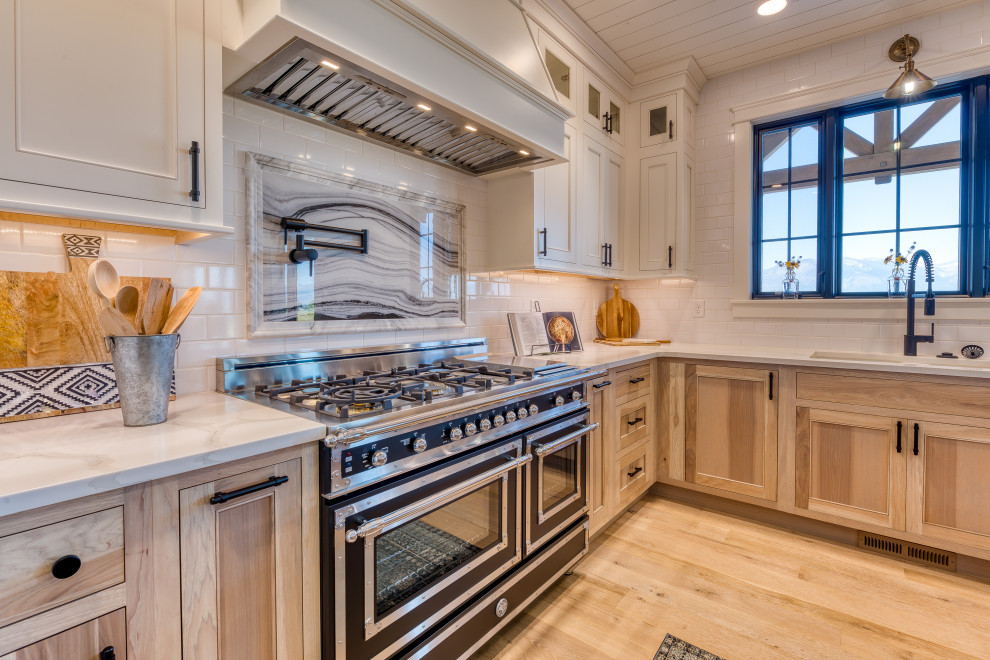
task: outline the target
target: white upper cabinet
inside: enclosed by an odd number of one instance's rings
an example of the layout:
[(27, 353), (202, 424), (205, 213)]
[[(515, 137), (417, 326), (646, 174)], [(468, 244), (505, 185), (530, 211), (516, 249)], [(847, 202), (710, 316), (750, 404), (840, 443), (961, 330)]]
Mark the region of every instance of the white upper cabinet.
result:
[(583, 86), (584, 96), (584, 102), (580, 112), (588, 125), (598, 131), (616, 145), (622, 146), (625, 128), (626, 114), (624, 101), (589, 71), (585, 69)]
[(538, 44), (542, 58), (558, 101), (576, 115), (578, 111), (578, 99), (581, 95), (580, 80), (580, 71), (576, 59), (544, 31), (540, 30), (538, 36)]
[(656, 276), (692, 277), (694, 265), (694, 215), (695, 195), (694, 191), (695, 169), (693, 158), (683, 153), (671, 152), (660, 155), (641, 159), (639, 178), (640, 211), (638, 239), (639, 272)]
[(578, 255), (577, 238), (577, 175), (574, 158), (576, 151), (576, 140), (575, 131), (569, 126), (565, 126), (565, 150), (569, 162), (548, 167), (537, 170), (534, 174), (538, 179), (542, 179), (542, 185), (537, 185), (537, 190), (542, 189), (542, 198), (537, 194), (535, 219), (540, 241), (536, 242), (536, 262), (554, 262), (562, 264), (576, 264)]
[(112, 218), (130, 216), (155, 225), (154, 220), (222, 224), (222, 151), (220, 87), (219, 3), (205, 0), (90, 0), (82, 3), (59, 0), (0, 0), (0, 46), (5, 52), (0, 64), (0, 83), (8, 92), (0, 103), (0, 206), (25, 210), (35, 209)]
[(578, 232), (581, 239), (581, 264), (604, 275), (614, 274), (620, 276), (623, 267), (622, 220), (624, 210), (623, 179), (624, 162), (622, 157), (586, 133), (582, 139), (582, 147), (579, 159), (581, 188), (579, 194)]
[(640, 146), (644, 148), (652, 146), (665, 144), (675, 140), (675, 130), (680, 131), (681, 127), (677, 122), (677, 94), (673, 94), (640, 103)]

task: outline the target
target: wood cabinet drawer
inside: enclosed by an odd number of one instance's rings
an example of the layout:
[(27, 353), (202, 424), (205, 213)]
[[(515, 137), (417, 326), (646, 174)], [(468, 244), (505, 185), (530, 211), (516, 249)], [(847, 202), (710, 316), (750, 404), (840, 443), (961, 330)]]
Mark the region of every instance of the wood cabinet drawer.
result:
[(650, 486), (652, 482), (649, 472), (652, 472), (648, 463), (649, 443), (644, 441), (638, 448), (616, 462), (618, 470), (616, 480), (618, 487), (618, 504), (619, 508), (627, 506)]
[(0, 627), (117, 584), (124, 581), (124, 559), (123, 507), (116, 507), (0, 538), (0, 620)]
[(652, 413), (653, 408), (651, 397), (641, 397), (617, 407), (617, 430), (616, 434), (618, 442), (616, 449), (617, 455), (623, 455), (625, 451), (637, 443), (649, 437), (652, 433), (653, 424)]
[(94, 660), (102, 657), (101, 652), (111, 649), (114, 657), (124, 660), (126, 651), (125, 618), (125, 610), (121, 608), (97, 618), (0, 657), (0, 660)]
[(616, 371), (615, 376), (617, 404), (621, 404), (629, 400), (649, 394), (652, 390), (651, 365), (647, 363)]
[(990, 387), (945, 383), (888, 379), (832, 374), (798, 372), (796, 376), (797, 399), (801, 400), (818, 401), (918, 412), (923, 412), (981, 418), (990, 418)]

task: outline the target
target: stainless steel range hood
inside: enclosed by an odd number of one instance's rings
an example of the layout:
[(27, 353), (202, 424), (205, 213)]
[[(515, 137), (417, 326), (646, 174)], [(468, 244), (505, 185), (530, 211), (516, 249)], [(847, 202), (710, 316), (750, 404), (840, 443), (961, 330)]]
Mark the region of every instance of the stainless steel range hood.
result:
[[(546, 74), (523, 11), (510, 0), (431, 0), (421, 7), (413, 6), (422, 0), (229, 0), (236, 3), (242, 23), (225, 33), (224, 75), (227, 93), (243, 100), (289, 112), (305, 120), (372, 140), (476, 176), (513, 168), (538, 166), (563, 160), (563, 126), (570, 113), (552, 97), (554, 88), (538, 76)], [(465, 33), (464, 12), (473, 9), (499, 21), (506, 40), (527, 58), (515, 57), (517, 72), (480, 50), (478, 44), (494, 44), (490, 36), (473, 44)], [(449, 30), (434, 18), (455, 18)]]

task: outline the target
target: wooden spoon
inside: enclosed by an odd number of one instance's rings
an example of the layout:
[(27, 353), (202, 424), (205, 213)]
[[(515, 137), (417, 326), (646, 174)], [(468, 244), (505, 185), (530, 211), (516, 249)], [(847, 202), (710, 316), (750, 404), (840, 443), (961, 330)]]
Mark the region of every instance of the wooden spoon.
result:
[(171, 334), (177, 332), (186, 319), (196, 303), (202, 291), (202, 287), (193, 287), (188, 290), (180, 297), (171, 311), (163, 328), (161, 334)]
[(99, 319), (102, 327), (109, 335), (118, 336), (135, 336), (139, 334), (131, 323), (116, 309), (112, 307), (106, 307), (100, 312)]
[(149, 283), (149, 287), (146, 296), (142, 313), (142, 318), (144, 333), (148, 335), (160, 333), (167, 319), (171, 305), (173, 289), (171, 284), (161, 278), (152, 278)]
[(87, 277), (90, 287), (107, 307), (113, 305), (120, 288), (120, 278), (112, 263), (104, 259), (97, 259), (89, 266)]
[(140, 294), (137, 288), (133, 286), (127, 285), (121, 287), (116, 296), (115, 307), (130, 323), (136, 327), (136, 317), (138, 309)]

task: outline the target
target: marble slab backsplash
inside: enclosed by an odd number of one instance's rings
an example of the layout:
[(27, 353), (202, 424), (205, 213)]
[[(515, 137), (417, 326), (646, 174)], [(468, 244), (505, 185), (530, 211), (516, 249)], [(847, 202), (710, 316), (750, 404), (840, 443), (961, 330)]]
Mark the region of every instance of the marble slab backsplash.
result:
[[(251, 336), (275, 336), (464, 327), (463, 205), (436, 196), (334, 173), (255, 153), (246, 153), (247, 193), (249, 310)], [(305, 229), (282, 227), (283, 218), (305, 223)], [(316, 261), (307, 261), (312, 255), (315, 247)]]

